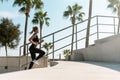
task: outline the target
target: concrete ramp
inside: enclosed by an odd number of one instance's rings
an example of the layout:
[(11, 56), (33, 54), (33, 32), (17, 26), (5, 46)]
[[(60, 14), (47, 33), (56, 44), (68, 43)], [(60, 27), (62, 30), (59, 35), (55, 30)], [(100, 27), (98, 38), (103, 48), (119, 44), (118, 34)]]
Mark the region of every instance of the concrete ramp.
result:
[(0, 80), (120, 80), (120, 71), (119, 73), (120, 69), (120, 64), (114, 63), (109, 63), (87, 62), (74, 62), (62, 61), (58, 61), (58, 64), (56, 66), (47, 68), (34, 69), (22, 71), (8, 73), (2, 74), (0, 74)]

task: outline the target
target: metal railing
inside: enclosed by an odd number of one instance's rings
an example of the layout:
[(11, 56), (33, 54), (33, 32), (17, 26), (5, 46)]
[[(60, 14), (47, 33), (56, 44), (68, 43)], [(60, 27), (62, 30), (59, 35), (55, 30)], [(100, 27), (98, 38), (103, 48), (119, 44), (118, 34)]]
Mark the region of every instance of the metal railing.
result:
[[(94, 44), (94, 40), (97, 40), (108, 36), (115, 35), (117, 34), (118, 18), (119, 17), (109, 16), (103, 16), (97, 15), (99, 16), (95, 16), (91, 18), (90, 34), (89, 36), (90, 38), (89, 45)], [(70, 49), (71, 43), (72, 30), (72, 26), (69, 26), (65, 28), (52, 33), (43, 37), (46, 42), (51, 42), (53, 44), (53, 48), (52, 49), (49, 53), (48, 56), (50, 56), (51, 54), (51, 56), (54, 61), (55, 57), (55, 54), (59, 55), (59, 54), (63, 52), (63, 50), (68, 49)], [(88, 19), (84, 20), (81, 22), (75, 24), (76, 30), (74, 34), (75, 36), (76, 34), (74, 41), (74, 47), (73, 45), (74, 49), (73, 47), (74, 51), (76, 49), (85, 48), (85, 43), (86, 35), (87, 25)], [(20, 58), (20, 60), (23, 54), (20, 53), (24, 52), (22, 50), (24, 49), (22, 49), (24, 45), (22, 45), (21, 47), (20, 45), (20, 50), (19, 54)], [(29, 44), (31, 43), (27, 43), (26, 45), (27, 49), (26, 55), (28, 56), (29, 51), (28, 50)], [(28, 58), (26, 58), (26, 63), (28, 63)], [(21, 64), (19, 65), (20, 67), (21, 69)], [(104, 28), (106, 29), (101, 29), (104, 27)], [(107, 27), (109, 28), (105, 28), (105, 27)], [(20, 61), (19, 63), (21, 63)]]

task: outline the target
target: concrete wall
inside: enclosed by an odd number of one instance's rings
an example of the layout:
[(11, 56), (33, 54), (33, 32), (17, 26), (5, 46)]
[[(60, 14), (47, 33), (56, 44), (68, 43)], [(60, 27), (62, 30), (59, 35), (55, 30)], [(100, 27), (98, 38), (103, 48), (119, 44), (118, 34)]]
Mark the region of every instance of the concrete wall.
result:
[[(29, 63), (27, 65), (26, 62), (28, 60), (28, 62), (30, 62), (31, 61), (31, 57), (30, 56), (27, 58), (25, 56), (22, 56), (21, 58), (17, 57), (17, 56), (14, 56), (14, 57), (12, 56), (11, 57), (7, 57), (7, 58), (6, 57), (0, 57), (0, 73), (5, 73), (5, 72), (13, 72), (13, 71), (17, 71), (21, 69), (21, 70), (25, 70), (26, 69), (26, 66), (28, 69)], [(43, 56), (41, 59), (39, 59), (39, 65), (37, 65), (35, 64), (33, 65), (33, 68), (43, 68), (43, 67), (47, 67), (47, 65), (48, 63), (47, 62), (48, 62), (48, 57), (47, 56)], [(20, 62), (20, 65), (19, 65)], [(21, 66), (21, 67), (20, 67)]]
[(78, 61), (84, 61), (84, 55), (83, 54), (85, 50), (84, 51), (85, 48), (82, 49), (74, 50), (72, 55), (70, 57), (71, 60)]
[(93, 61), (97, 61), (112, 62), (120, 62), (120, 37), (118, 37), (114, 38), (116, 37), (113, 38), (110, 40), (106, 38), (106, 40), (105, 38), (106, 42), (99, 44), (98, 44), (94, 46), (89, 47), (84, 49), (80, 49), (75, 52), (76, 53), (71, 56), (72, 61), (73, 60), (80, 60), (81, 57), (81, 60)]

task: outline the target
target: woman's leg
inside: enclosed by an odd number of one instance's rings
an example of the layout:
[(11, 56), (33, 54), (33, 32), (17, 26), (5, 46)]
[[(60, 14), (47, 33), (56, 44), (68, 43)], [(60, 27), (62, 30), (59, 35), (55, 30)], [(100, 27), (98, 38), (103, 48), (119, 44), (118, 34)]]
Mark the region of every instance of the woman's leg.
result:
[(34, 51), (30, 50), (30, 52), (32, 60), (31, 63), (30, 61), (29, 69), (31, 69), (32, 68), (34, 63), (32, 62), (34, 60), (35, 60), (36, 55), (35, 55)]
[(31, 61), (28, 69), (31, 69), (32, 68), (34, 63)]
[(43, 50), (37, 49), (36, 48), (36, 53), (39, 53), (38, 57), (35, 59), (37, 60), (41, 58), (45, 53)]
[(36, 54), (34, 52), (30, 51), (32, 61), (35, 60), (36, 56)]

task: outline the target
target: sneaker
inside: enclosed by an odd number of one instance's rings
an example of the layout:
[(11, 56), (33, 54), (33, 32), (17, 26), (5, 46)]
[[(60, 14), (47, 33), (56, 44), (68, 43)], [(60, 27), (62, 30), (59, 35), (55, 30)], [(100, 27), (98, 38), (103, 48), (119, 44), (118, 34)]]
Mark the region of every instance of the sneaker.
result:
[(31, 61), (35, 64), (39, 65), (38, 61), (36, 60)]

